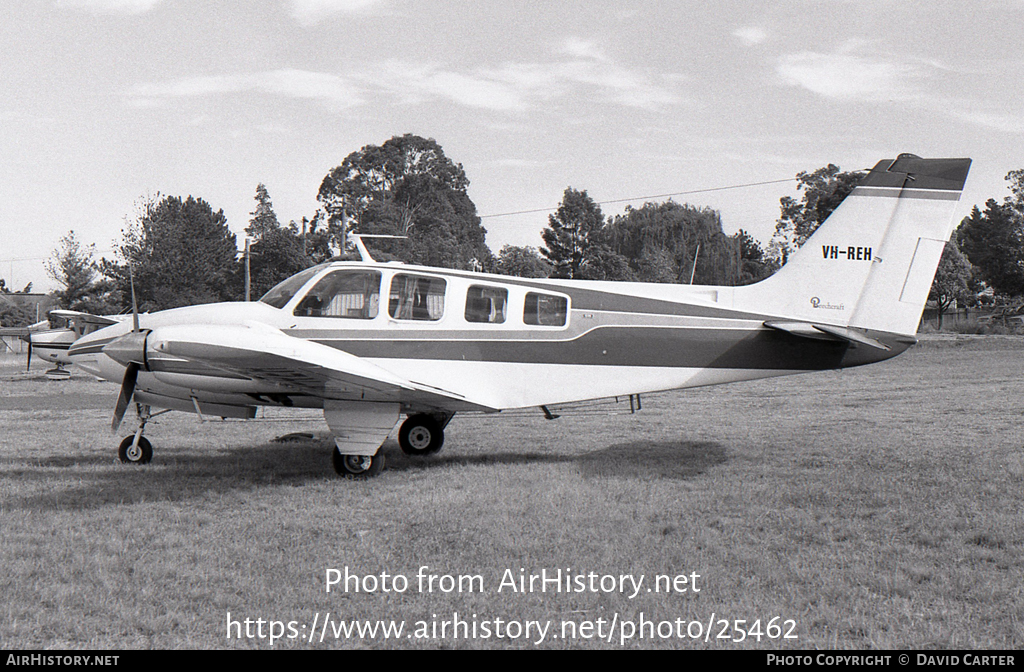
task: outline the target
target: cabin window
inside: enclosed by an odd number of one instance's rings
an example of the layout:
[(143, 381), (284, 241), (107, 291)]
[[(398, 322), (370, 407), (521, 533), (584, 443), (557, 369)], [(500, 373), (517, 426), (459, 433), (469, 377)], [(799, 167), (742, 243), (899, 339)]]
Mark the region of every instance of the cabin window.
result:
[(530, 292), (525, 297), (524, 322), (528, 325), (555, 326), (565, 326), (567, 319), (568, 300), (564, 297)]
[(293, 314), (300, 316), (362, 319), (373, 319), (378, 315), (381, 274), (375, 271), (361, 270), (341, 270), (329, 274), (319, 280), (296, 308)]
[(440, 320), (443, 315), (446, 281), (439, 278), (399, 274), (392, 279), (389, 301), (389, 313), (391, 317), (398, 319), (433, 321)]
[(499, 324), (505, 322), (508, 291), (502, 288), (483, 286), (471, 286), (467, 293), (465, 316), (466, 321), (476, 323), (486, 323)]

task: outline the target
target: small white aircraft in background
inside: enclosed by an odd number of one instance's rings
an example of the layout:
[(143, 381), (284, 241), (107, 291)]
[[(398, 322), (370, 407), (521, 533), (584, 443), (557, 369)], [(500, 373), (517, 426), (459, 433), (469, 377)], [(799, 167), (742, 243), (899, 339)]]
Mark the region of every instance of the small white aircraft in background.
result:
[(539, 407), (550, 418), (549, 405), (700, 386), (867, 364), (893, 357), (916, 343), (916, 331), (971, 163), (969, 159), (925, 159), (905, 154), (879, 162), (802, 248), (774, 275), (754, 285), (734, 287), (520, 278), (375, 261), (333, 262), (310, 268), (279, 284), (257, 302), (202, 305), (158, 312), (102, 328), (75, 341), (69, 357), (84, 370), (122, 385), (113, 423), (115, 432), (130, 401), (135, 402), (139, 420), (136, 431), (122, 441), (118, 454), (125, 462), (148, 463), (153, 449), (142, 433), (155, 408), (251, 419), (260, 405), (321, 408), (335, 441), (334, 464), (337, 473), (360, 478), (380, 473), (385, 458), (378, 448), (401, 419), (398, 443), (407, 454), (424, 455), (440, 450), (446, 425), (456, 413)]
[(26, 371), (30, 369), (32, 354), (44, 361), (54, 364), (55, 368), (48, 370), (45, 375), (52, 380), (56, 380), (70, 378), (70, 372), (65, 368), (72, 364), (68, 351), (72, 343), (81, 336), (71, 328), (48, 328), (48, 323), (43, 324), (47, 324), (47, 328), (37, 331), (30, 332), (24, 339), (27, 343), (27, 352)]
[[(98, 316), (78, 311), (59, 309), (55, 309), (48, 312), (51, 319), (21, 328), (8, 328), (0, 329), (0, 336), (16, 336), (26, 343), (26, 372), (30, 369), (33, 354), (40, 359), (55, 365), (53, 369), (47, 371), (45, 375), (52, 380), (59, 380), (69, 378), (71, 373), (65, 368), (73, 363), (68, 353), (71, 344), (83, 336), (99, 328), (111, 325), (130, 318), (130, 316)], [(54, 321), (64, 321), (68, 325), (64, 327), (51, 327)]]
[[(13, 346), (7, 341), (2, 339), (9, 337), (15, 337), (21, 340), (27, 344), (26, 352), (27, 356), (26, 371), (30, 369), (33, 351), (32, 346), (32, 334), (40, 334), (50, 330), (50, 325), (49, 321), (41, 321), (34, 324), (23, 327), (0, 327), (0, 353), (5, 349), (9, 349), (14, 352)], [(69, 340), (67, 346), (62, 348), (66, 354), (67, 347), (78, 337), (76, 336)]]

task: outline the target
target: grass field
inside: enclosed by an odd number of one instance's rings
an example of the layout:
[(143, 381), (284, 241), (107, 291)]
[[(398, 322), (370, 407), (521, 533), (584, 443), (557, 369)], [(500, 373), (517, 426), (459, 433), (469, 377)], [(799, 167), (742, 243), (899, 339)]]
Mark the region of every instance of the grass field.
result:
[[(147, 467), (120, 465), (108, 424), (117, 388), (76, 375), (70, 382), (47, 382), (39, 364), (26, 376), (20, 356), (0, 362), (0, 648), (271, 648), (300, 648), (355, 647), (408, 648), (1019, 648), (1024, 645), (1024, 345), (1018, 337), (930, 340), (894, 360), (861, 369), (812, 374), (646, 397), (637, 415), (572, 418), (454, 418), (442, 453), (431, 459), (407, 459), (392, 440), (385, 445), (389, 469), (373, 481), (347, 482), (332, 474), (325, 424), (316, 412), (299, 412), (300, 422), (207, 422), (177, 412), (160, 418), (146, 429), (156, 454)], [(559, 571), (598, 578), (583, 591), (513, 592), (502, 576)], [(394, 620), (405, 626), (401, 636), (334, 637), (349, 619)], [(358, 589), (324, 588), (329, 569), (369, 578)], [(275, 443), (274, 437), (301, 430), (318, 432), (314, 441)], [(621, 574), (645, 577), (641, 590), (610, 588)], [(657, 575), (688, 578), (671, 589), (649, 592)], [(422, 565), (436, 578), (431, 592), (416, 583)], [(449, 593), (459, 577), (480, 577)]]

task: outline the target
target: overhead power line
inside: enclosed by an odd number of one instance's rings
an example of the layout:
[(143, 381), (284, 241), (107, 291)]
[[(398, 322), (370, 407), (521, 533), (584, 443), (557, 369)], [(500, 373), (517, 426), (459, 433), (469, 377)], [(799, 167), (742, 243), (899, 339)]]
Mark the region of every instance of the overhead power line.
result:
[[(616, 199), (597, 202), (596, 205), (606, 205), (641, 200), (647, 200), (721, 191), (793, 182), (798, 179), (794, 177), (790, 178), (718, 187), (692, 190), (664, 194)], [(485, 215), (480, 215), (480, 219), (529, 214), (552, 212), (559, 208), (555, 207), (543, 208)]]

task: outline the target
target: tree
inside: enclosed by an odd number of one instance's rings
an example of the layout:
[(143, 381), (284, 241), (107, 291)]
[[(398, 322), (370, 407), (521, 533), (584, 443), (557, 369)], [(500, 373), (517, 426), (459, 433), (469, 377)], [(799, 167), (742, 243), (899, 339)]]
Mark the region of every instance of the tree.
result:
[(275, 285), (300, 271), (313, 265), (312, 260), (302, 252), (302, 240), (293, 222), (287, 227), (281, 227), (265, 232), (263, 236), (250, 246), (250, 284), (252, 297), (259, 298)]
[(1010, 184), (1011, 196), (1004, 199), (1005, 203), (1011, 207), (1017, 212), (1024, 216), (1024, 169), (1009, 171), (1005, 178)]
[(124, 297), (117, 285), (112, 279), (99, 276), (89, 287), (85, 294), (81, 296), (75, 309), (95, 315), (105, 315), (116, 314), (129, 305), (130, 301), (126, 304)]
[(405, 261), (451, 268), (469, 268), (475, 259), (479, 264), (490, 260), (491, 254), (485, 243), (486, 232), (466, 191), (469, 183), (462, 166), (450, 160), (434, 140), (408, 134), (393, 137), (380, 146), (369, 145), (347, 156), (341, 165), (331, 170), (322, 182), (318, 195), (333, 245), (344, 249), (349, 232), (406, 236), (405, 240), (366, 240), (368, 247), (386, 252)]
[(267, 188), (261, 183), (257, 186), (255, 198), (257, 205), (246, 231), (254, 240), (249, 249), (250, 291), (252, 297), (260, 297), (278, 283), (310, 266), (314, 263), (304, 250), (305, 240), (294, 221), (287, 227), (281, 226), (274, 211)]
[(569, 187), (564, 191), (562, 201), (556, 212), (549, 216), (549, 224), (541, 233), (546, 246), (540, 249), (541, 253), (553, 266), (551, 277), (562, 278), (581, 278), (585, 260), (595, 247), (601, 243), (600, 233), (604, 223), (604, 217), (600, 208), (586, 192)]
[(259, 183), (256, 188), (256, 194), (255, 198), (257, 202), (256, 210), (251, 213), (252, 217), (249, 225), (245, 230), (248, 236), (258, 239), (268, 232), (279, 229), (280, 225), (273, 209), (272, 203), (267, 188), (263, 183)]
[(528, 246), (524, 247), (519, 247), (506, 244), (502, 248), (494, 263), (494, 272), (504, 275), (532, 278), (541, 278), (548, 277), (552, 267), (545, 259), (541, 257), (536, 248)]
[(832, 164), (811, 173), (801, 172), (797, 174), (797, 189), (804, 192), (800, 202), (788, 196), (780, 198), (781, 215), (777, 223), (770, 247), (780, 264), (784, 264), (790, 254), (801, 246), (817, 229), (863, 178), (864, 174), (860, 172), (841, 172), (839, 167)]
[(185, 199), (167, 196), (158, 202), (151, 198), (140, 206), (134, 220), (128, 221), (117, 253), (121, 263), (105, 260), (101, 261), (101, 271), (114, 282), (124, 297), (131, 297), (129, 267), (134, 278), (135, 291), (140, 310), (160, 310), (182, 306), (239, 299), (243, 291), (236, 260), (237, 250), (235, 235), (228, 228), (223, 211), (214, 212), (211, 206), (203, 200), (190, 196)]
[(743, 285), (757, 282), (773, 274), (780, 267), (774, 260), (769, 258), (757, 240), (741, 228), (734, 237), (739, 245), (740, 264), (738, 270), (737, 285)]
[(27, 307), (15, 302), (0, 297), (0, 327), (21, 327), (30, 325), (33, 322), (34, 316), (33, 312)]
[(53, 251), (50, 259), (45, 262), (46, 273), (62, 288), (54, 292), (59, 308), (81, 310), (82, 299), (88, 294), (96, 278), (95, 264), (93, 260), (95, 245), (83, 246), (77, 239), (74, 231), (70, 231), (60, 239), (58, 248)]
[(1024, 294), (1024, 170), (1014, 170), (1005, 175), (1011, 192), (1001, 203), (992, 198), (986, 201), (984, 213), (975, 206), (970, 215), (961, 222), (956, 231), (956, 239), (961, 250), (978, 270), (978, 275), (999, 294), (1014, 296)]
[(584, 258), (580, 270), (580, 278), (584, 279), (593, 280), (636, 281), (636, 276), (625, 256), (616, 252), (604, 243), (592, 246)]
[(19, 327), (31, 325), (35, 318), (35, 313), (30, 307), (15, 299), (13, 295), (31, 293), (32, 285), (30, 281), (21, 292), (12, 292), (6, 285), (6, 281), (0, 277), (0, 327)]
[(1000, 203), (994, 199), (988, 199), (983, 213), (976, 205), (957, 228), (955, 235), (959, 248), (971, 263), (976, 267), (981, 278), (998, 293), (1014, 296), (1024, 293), (1024, 219), (1010, 202)]
[(647, 282), (689, 283), (692, 277), (695, 284), (734, 285), (765, 277), (770, 271), (763, 268), (764, 263), (757, 255), (761, 248), (746, 234), (729, 237), (723, 233), (720, 213), (709, 208), (700, 208), (668, 201), (663, 203), (647, 203), (639, 208), (627, 208), (624, 214), (616, 217), (603, 229), (602, 238), (612, 250), (627, 259), (636, 279)]
[(943, 316), (946, 311), (957, 302), (962, 303), (968, 301), (973, 294), (970, 289), (973, 267), (967, 259), (961, 252), (955, 241), (951, 241), (946, 244), (938, 266), (929, 296), (929, 300), (935, 301), (937, 305), (937, 328), (942, 329)]

